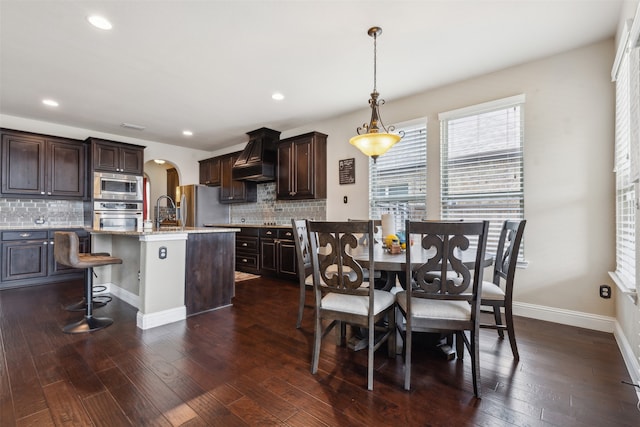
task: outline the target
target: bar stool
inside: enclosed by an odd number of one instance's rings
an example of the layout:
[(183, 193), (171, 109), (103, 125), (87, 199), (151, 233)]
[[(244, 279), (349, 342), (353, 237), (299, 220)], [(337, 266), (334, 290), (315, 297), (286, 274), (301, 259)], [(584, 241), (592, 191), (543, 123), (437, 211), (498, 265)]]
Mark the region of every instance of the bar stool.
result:
[(87, 301), (85, 315), (81, 320), (67, 325), (63, 328), (63, 332), (68, 333), (81, 333), (94, 331), (107, 327), (113, 323), (113, 319), (105, 317), (93, 317), (93, 267), (115, 264), (122, 264), (122, 259), (103, 254), (84, 254), (79, 252), (79, 239), (76, 233), (72, 232), (54, 232), (54, 257), (58, 263), (71, 267), (81, 269), (85, 269), (85, 297)]

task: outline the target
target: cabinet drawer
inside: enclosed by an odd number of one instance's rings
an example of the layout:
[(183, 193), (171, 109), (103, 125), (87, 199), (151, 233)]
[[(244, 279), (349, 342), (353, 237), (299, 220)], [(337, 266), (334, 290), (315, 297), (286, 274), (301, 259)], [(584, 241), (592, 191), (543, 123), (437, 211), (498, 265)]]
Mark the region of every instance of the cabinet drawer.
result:
[(48, 231), (44, 230), (23, 230), (19, 231), (6, 231), (2, 232), (2, 240), (5, 241), (28, 240), (46, 240), (48, 237)]
[(237, 255), (236, 258), (236, 265), (237, 267), (241, 267), (253, 269), (258, 269), (258, 259), (257, 255)]
[(263, 238), (277, 238), (278, 234), (278, 229), (276, 228), (261, 228), (260, 231), (260, 237)]
[(258, 249), (258, 237), (236, 236), (236, 249), (238, 252), (242, 252), (257, 253)]
[(292, 229), (279, 229), (278, 232), (278, 238), (284, 240), (294, 240), (293, 232)]

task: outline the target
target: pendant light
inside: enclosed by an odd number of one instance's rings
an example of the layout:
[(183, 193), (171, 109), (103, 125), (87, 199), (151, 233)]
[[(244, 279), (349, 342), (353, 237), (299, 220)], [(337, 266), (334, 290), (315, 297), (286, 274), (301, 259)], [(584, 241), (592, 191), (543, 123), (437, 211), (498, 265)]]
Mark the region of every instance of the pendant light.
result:
[(364, 154), (371, 157), (375, 163), (377, 158), (386, 152), (404, 136), (404, 133), (396, 134), (389, 133), (395, 129), (392, 125), (387, 129), (380, 118), (379, 107), (385, 103), (383, 99), (379, 99), (379, 95), (376, 84), (376, 59), (377, 37), (382, 34), (382, 28), (378, 27), (373, 27), (368, 30), (368, 35), (374, 38), (374, 85), (369, 102), (372, 111), (369, 125), (365, 123), (357, 129), (358, 135), (351, 138), (349, 142), (360, 150)]

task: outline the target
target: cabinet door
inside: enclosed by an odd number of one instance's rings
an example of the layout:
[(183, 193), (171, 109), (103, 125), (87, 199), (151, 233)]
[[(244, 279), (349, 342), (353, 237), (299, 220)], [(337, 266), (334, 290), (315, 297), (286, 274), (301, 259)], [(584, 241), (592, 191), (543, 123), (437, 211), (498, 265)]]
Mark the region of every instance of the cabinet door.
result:
[(260, 266), (262, 274), (276, 274), (278, 265), (277, 264), (277, 255), (276, 248), (277, 244), (275, 239), (265, 238), (260, 238), (260, 252), (261, 264)]
[(119, 166), (119, 152), (117, 144), (103, 143), (99, 143), (95, 142), (93, 146), (93, 168), (96, 170), (118, 172)]
[(143, 150), (141, 149), (123, 146), (124, 147), (119, 147), (119, 172), (122, 172), (132, 174), (139, 175), (143, 173)]
[(278, 161), (277, 184), (277, 197), (280, 199), (287, 199), (293, 196), (292, 180), (293, 174), (293, 164), (292, 149), (293, 143), (281, 143), (278, 147)]
[(46, 240), (40, 241), (22, 241), (6, 242), (2, 243), (2, 281), (6, 281), (33, 278), (42, 277), (47, 277), (47, 265), (48, 245)]
[(54, 140), (49, 140), (47, 146), (48, 154), (47, 158), (48, 182), (47, 194), (60, 197), (81, 198), (85, 197), (85, 144)]
[(280, 240), (278, 247), (278, 259), (279, 263), (278, 267), (278, 271), (281, 277), (297, 280), (296, 255), (296, 250), (294, 241), (284, 240)]
[(45, 194), (45, 143), (44, 139), (35, 137), (18, 135), (11, 133), (6, 133), (2, 135), (2, 194), (13, 194), (41, 196)]
[(200, 184), (211, 186), (219, 186), (221, 183), (221, 162), (219, 157), (208, 159), (199, 162), (199, 180)]
[(294, 196), (297, 198), (312, 198), (314, 194), (314, 177), (315, 171), (313, 165), (312, 137), (308, 137), (295, 142), (293, 146), (292, 156), (294, 165), (293, 170)]

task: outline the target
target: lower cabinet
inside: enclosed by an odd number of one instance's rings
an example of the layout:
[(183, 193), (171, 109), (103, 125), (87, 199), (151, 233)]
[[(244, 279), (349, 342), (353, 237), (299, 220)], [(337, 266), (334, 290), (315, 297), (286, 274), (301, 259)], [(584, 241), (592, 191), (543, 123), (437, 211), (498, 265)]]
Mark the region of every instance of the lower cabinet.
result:
[(82, 278), (84, 273), (83, 269), (75, 269), (56, 263), (54, 255), (54, 231), (74, 231), (79, 235), (81, 252), (88, 252), (90, 247), (90, 236), (88, 232), (82, 229), (34, 230), (26, 229), (20, 230), (2, 231), (0, 243), (1, 255), (0, 278), (0, 289), (12, 288)]
[(285, 279), (297, 280), (296, 259), (295, 244), (293, 238), (293, 233), (291, 229), (273, 228), (260, 228), (260, 246), (261, 274), (265, 275), (274, 276)]
[(236, 233), (236, 260), (235, 262), (236, 270), (248, 273), (256, 274), (260, 274), (259, 257), (259, 235), (260, 229), (255, 227), (243, 227), (240, 232)]
[(187, 316), (226, 306), (231, 304), (234, 291), (234, 247), (235, 233), (229, 232), (227, 233), (189, 233), (187, 242), (186, 253), (185, 280), (185, 301)]

